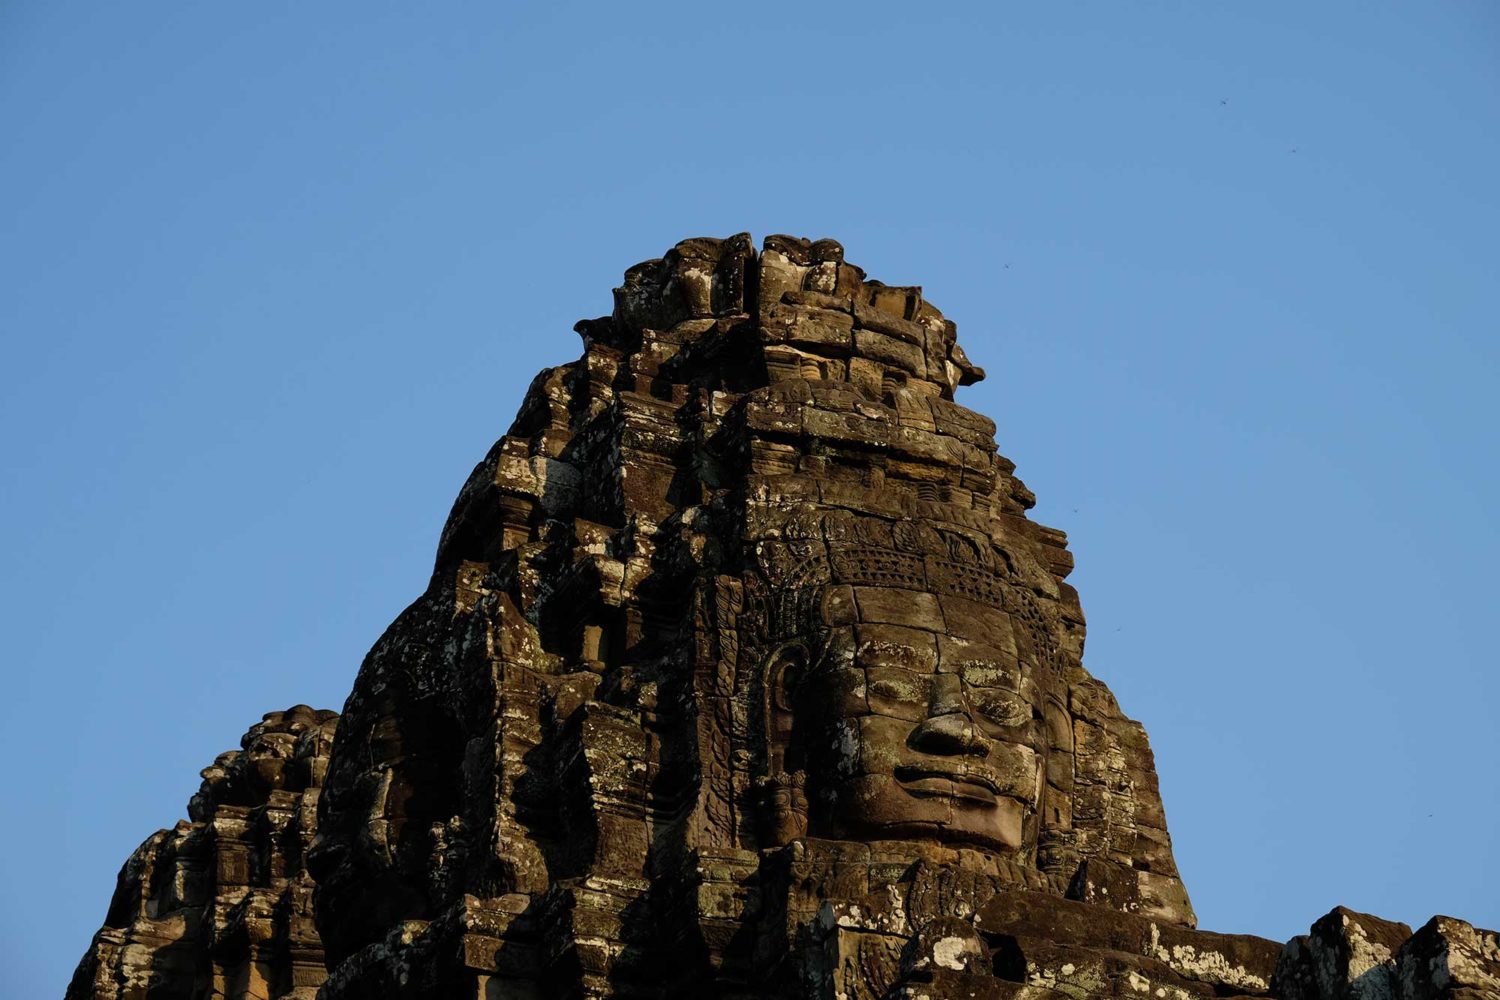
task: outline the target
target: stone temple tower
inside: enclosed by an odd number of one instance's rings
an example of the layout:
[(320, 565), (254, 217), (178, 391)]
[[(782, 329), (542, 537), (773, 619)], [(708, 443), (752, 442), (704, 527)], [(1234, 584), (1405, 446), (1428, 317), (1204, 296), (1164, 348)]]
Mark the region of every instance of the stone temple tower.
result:
[(871, 282), (831, 239), (687, 239), (626, 273), (611, 316), (581, 322), (582, 357), (537, 375), (512, 426), (467, 479), (444, 529), (429, 586), (369, 651), (338, 722), (304, 707), (270, 717), (207, 780), (190, 822), (147, 842), (123, 871), (115, 905), (69, 990), (72, 997), (724, 997), (728, 998), (1093, 997), (1475, 998), (1500, 996), (1500, 940), (1444, 917), (1419, 930), (1338, 909), (1290, 944), (1200, 931), (1175, 863), (1147, 736), (1083, 664), (1085, 628), (1065, 536), (1026, 517), (1034, 498), (994, 446), (995, 425), (954, 398), (983, 375), (920, 289)]

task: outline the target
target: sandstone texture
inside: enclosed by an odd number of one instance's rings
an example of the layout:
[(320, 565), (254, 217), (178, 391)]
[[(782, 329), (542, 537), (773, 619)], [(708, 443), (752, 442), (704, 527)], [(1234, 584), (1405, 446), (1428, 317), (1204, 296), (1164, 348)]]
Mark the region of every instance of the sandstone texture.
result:
[(69, 997), (574, 998), (1144, 998), (1253, 997), (1326, 1000), (1500, 997), (1497, 935), (1442, 917), (1418, 930), (1338, 908), (1290, 943), (1200, 931), (1175, 862), (1147, 735), (1082, 663), (1085, 627), (1064, 534), (1027, 518), (1035, 499), (995, 447), (995, 424), (955, 401), (955, 390), (984, 376), (957, 344), (955, 326), (915, 288), (871, 282), (830, 239), (690, 239), (627, 272), (610, 316), (579, 322), (583, 356), (537, 375), (511, 428), (469, 476), (443, 531), (430, 584), (369, 652), (327, 747), (334, 716), (301, 708), (270, 717), (209, 771), (188, 822), (152, 838), (127, 863), (107, 921), (77, 973)]

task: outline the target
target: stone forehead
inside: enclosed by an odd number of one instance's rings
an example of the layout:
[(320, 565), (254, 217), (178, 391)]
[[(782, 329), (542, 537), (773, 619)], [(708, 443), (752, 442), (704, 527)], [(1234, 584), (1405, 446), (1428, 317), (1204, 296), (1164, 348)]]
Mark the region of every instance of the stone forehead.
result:
[(756, 545), (758, 567), (773, 587), (800, 587), (839, 584), (862, 588), (886, 588), (932, 595), (947, 595), (980, 605), (1003, 609), (1007, 603), (1006, 592), (1019, 584), (1014, 557), (991, 540), (918, 522), (886, 520), (852, 514), (847, 511), (803, 510), (791, 514), (776, 531)]

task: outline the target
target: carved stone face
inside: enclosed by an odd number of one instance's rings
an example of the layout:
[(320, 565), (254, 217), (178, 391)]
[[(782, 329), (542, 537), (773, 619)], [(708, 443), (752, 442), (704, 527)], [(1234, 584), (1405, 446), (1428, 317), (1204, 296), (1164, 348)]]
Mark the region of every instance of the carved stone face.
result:
[(808, 665), (789, 706), (808, 726), (798, 726), (816, 833), (867, 839), (926, 839), (1008, 852), (1022, 848), (1027, 819), (1035, 813), (1045, 765), (1042, 676), (1029, 643), (1005, 610), (955, 597), (892, 587), (829, 587), (822, 603), (830, 637), (818, 662)]

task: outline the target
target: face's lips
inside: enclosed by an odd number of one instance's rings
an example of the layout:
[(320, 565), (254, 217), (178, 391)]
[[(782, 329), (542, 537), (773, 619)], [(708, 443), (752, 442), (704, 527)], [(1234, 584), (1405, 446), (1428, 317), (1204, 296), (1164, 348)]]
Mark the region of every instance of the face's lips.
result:
[(949, 767), (928, 764), (914, 765), (898, 765), (894, 770), (894, 777), (908, 793), (922, 797), (953, 797), (984, 805), (995, 805), (1000, 788), (999, 783), (986, 773), (960, 764)]

